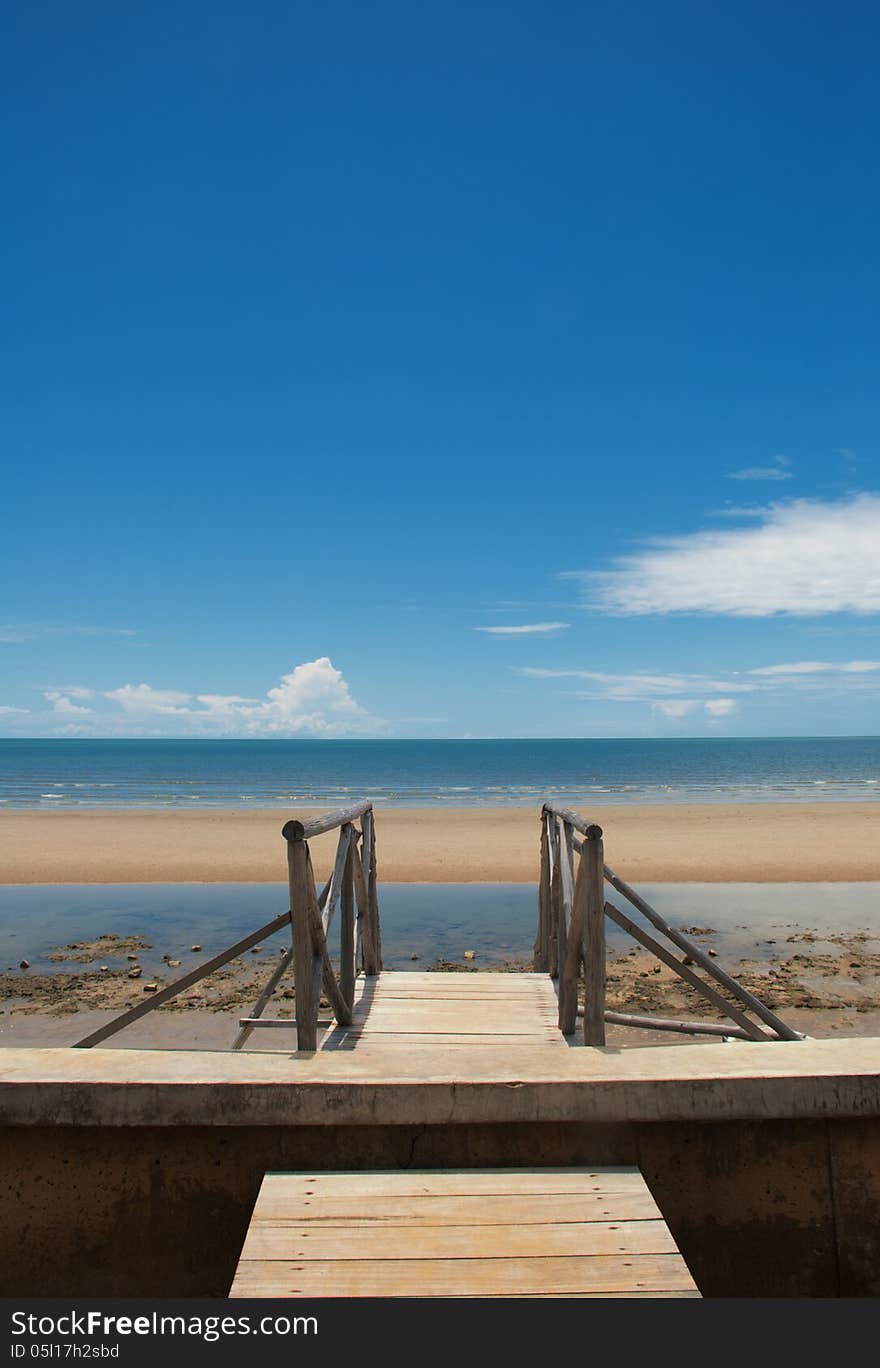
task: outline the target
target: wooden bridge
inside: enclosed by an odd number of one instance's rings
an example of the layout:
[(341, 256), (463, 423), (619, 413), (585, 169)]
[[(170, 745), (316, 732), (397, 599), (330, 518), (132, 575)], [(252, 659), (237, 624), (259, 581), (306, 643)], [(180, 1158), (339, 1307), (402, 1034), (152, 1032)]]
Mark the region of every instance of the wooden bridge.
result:
[[(371, 1047), (441, 1045), (458, 1049), (490, 1045), (605, 1045), (605, 1023), (746, 1040), (794, 1040), (802, 1037), (675, 927), (604, 863), (603, 829), (550, 802), (541, 809), (538, 918), (531, 973), (383, 972), (373, 805), (365, 801), (308, 821), (289, 820), (281, 831), (287, 845), (290, 907), (276, 918), (76, 1043), (80, 1047), (96, 1046), (287, 925), (292, 929), (292, 953), (282, 955), (230, 1048), (241, 1049), (256, 1028), (296, 1028), (296, 1053)], [(606, 1010), (606, 917), (706, 998), (726, 1020), (715, 1023), (661, 1018)], [(337, 829), (339, 836), (330, 879), (318, 893), (308, 840)], [(295, 982), (295, 1020), (263, 1015), (290, 966)], [(649, 924), (647, 928), (604, 895), (607, 883)], [(338, 971), (330, 954), (329, 934), (339, 908)], [(322, 1003), (333, 1015), (321, 1016)]]
[[(383, 972), (374, 815), (369, 801), (307, 821), (291, 820), (283, 828), (288, 858), (289, 908), (275, 919), (78, 1043), (92, 1047), (283, 927), (291, 927), (292, 952), (283, 953), (231, 1046), (237, 1052), (257, 1031), (296, 1032), (290, 1083), (297, 1084), (297, 1061), (324, 1061), (333, 1072), (333, 1054), (366, 1056), (365, 1064), (390, 1081), (403, 1064), (418, 1080), (418, 1059), (424, 1059), (424, 1086), (434, 1079), (439, 1048), (446, 1071), (466, 1082), (487, 1068), (487, 1057), (508, 1068), (511, 1060), (546, 1061), (542, 1074), (552, 1079), (570, 1046), (603, 1048), (606, 1023), (758, 1042), (801, 1038), (605, 864), (602, 828), (548, 802), (540, 813), (538, 912), (532, 972)], [(230, 1296), (699, 1296), (697, 1287), (638, 1167), (467, 1168), (264, 1173)], [(606, 1009), (606, 918), (625, 931), (711, 1003), (723, 1020), (711, 1023), (652, 1017)], [(308, 841), (336, 829), (339, 834), (330, 878), (319, 892)], [(295, 981), (295, 1020), (264, 1014), (289, 969)], [(340, 948), (335, 963), (328, 943), (336, 919)], [(606, 896), (606, 885), (621, 897), (627, 910)]]
[[(605, 863), (602, 828), (551, 802), (541, 808), (538, 913), (532, 973), (383, 972), (373, 805), (366, 801), (307, 821), (289, 820), (282, 829), (288, 856), (289, 908), (270, 922), (78, 1042), (79, 1048), (97, 1045), (287, 925), (292, 929), (292, 954), (283, 953), (249, 1015), (243, 1017), (231, 1049), (240, 1049), (257, 1029), (296, 1027), (296, 1053), (441, 1044), (457, 1050), (493, 1045), (604, 1046), (606, 1024), (754, 1041), (801, 1039), (799, 1035), (657, 911)], [(606, 1010), (606, 917), (709, 1001), (724, 1021), (684, 1021)], [(318, 893), (308, 840), (336, 829), (339, 833), (331, 877)], [(263, 1014), (291, 966), (295, 985), (295, 1021)], [(339, 933), (338, 969), (331, 958), (329, 938), (337, 908)], [(605, 896), (606, 884), (630, 906), (628, 912)], [(632, 919), (635, 910), (647, 926)]]

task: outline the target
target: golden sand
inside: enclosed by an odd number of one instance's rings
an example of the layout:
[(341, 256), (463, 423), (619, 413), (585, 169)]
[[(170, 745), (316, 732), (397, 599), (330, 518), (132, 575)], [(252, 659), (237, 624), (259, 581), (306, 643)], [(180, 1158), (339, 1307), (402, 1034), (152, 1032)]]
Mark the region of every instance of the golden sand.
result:
[[(880, 802), (794, 804), (581, 806), (578, 810), (605, 828), (606, 862), (630, 882), (759, 882), (880, 880)], [(286, 882), (286, 854), (280, 830), (287, 817), (315, 814), (272, 809), (202, 810), (192, 811), (7, 812), (0, 814), (0, 883)], [(535, 808), (378, 808), (376, 814), (379, 879), (391, 882), (536, 882), (538, 874), (539, 809)], [(317, 874), (326, 876), (336, 839), (334, 832), (312, 842)]]

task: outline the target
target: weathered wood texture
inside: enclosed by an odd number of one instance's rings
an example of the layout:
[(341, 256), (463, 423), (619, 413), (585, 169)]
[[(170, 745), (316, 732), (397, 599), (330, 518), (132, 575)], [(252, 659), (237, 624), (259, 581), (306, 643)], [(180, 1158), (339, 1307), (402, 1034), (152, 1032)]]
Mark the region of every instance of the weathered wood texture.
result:
[(297, 1047), (303, 1051), (315, 1051), (317, 1044), (317, 1021), (323, 965), (322, 957), (314, 953), (310, 915), (313, 886), (308, 847), (304, 840), (288, 840), (288, 857), (296, 1004)]
[(552, 981), (547, 975), (484, 972), (447, 974), (386, 972), (373, 978), (358, 980), (351, 1024), (331, 1027), (319, 1047), (326, 1050), (402, 1047), (409, 1053), (414, 1046), (439, 1044), (463, 1048), (490, 1045), (505, 1049), (513, 1045), (545, 1044), (564, 1045), (557, 1026), (558, 1009)]
[(606, 1170), (528, 1170), (267, 1174), (262, 1184), (229, 1296), (472, 1297), (700, 1294), (638, 1169)]
[(674, 928), (644, 899), (611, 869), (605, 866), (604, 877), (619, 892), (658, 930), (710, 975), (723, 987), (763, 1021), (783, 1040), (797, 1040), (801, 1038), (799, 1033), (786, 1025), (775, 1013), (716, 964), (704, 950)]
[(590, 1046), (605, 1046), (606, 955), (603, 870), (604, 866), (603, 842), (600, 828), (593, 827), (591, 831), (600, 833), (585, 841), (580, 863), (585, 866), (584, 877), (585, 891), (583, 921), (583, 949), (585, 992), (584, 1019), (584, 1044)]
[(304, 822), (292, 819), (286, 823), (282, 829), (282, 835), (288, 840), (307, 840), (341, 826), (351, 823), (371, 810), (371, 800), (363, 800), (347, 808), (334, 810), (316, 818)]
[(290, 921), (290, 912), (284, 912), (261, 928), (149, 997), (139, 1004), (75, 1043), (75, 1048), (89, 1048), (97, 1045), (158, 1006), (167, 1001), (279, 930)]

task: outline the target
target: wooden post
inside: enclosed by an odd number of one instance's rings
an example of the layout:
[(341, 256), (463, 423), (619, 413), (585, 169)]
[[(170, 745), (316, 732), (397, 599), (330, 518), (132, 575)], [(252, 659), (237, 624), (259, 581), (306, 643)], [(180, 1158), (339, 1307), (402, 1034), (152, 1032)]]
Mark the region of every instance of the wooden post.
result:
[(571, 827), (558, 817), (556, 821), (560, 862), (560, 887), (557, 953), (558, 980), (557, 985), (560, 1030), (565, 1034), (569, 1034), (574, 1030), (576, 1018), (577, 992), (578, 947), (571, 945), (571, 933), (574, 911), (574, 893), (572, 841), (573, 833)]
[(554, 818), (548, 814), (546, 819), (550, 846), (551, 864), (550, 932), (549, 951), (549, 971), (552, 978), (557, 978), (559, 969), (559, 919), (560, 897), (560, 845), (558, 837), (558, 829)]
[(342, 884), (340, 930), (341, 941), (340, 958), (340, 986), (342, 994), (351, 1009), (353, 1007), (356, 972), (356, 930), (353, 853), (354, 835), (352, 831), (347, 851)]
[(534, 948), (533, 965), (535, 972), (549, 972), (550, 906), (551, 891), (550, 882), (550, 859), (546, 820), (542, 811), (541, 822), (539, 895), (538, 908), (538, 928)]
[(575, 1032), (578, 1012), (577, 989), (582, 954), (588, 890), (588, 863), (582, 855), (578, 867), (572, 902), (571, 919), (558, 983), (559, 1001), (559, 1027), (564, 1036)]
[(369, 936), (364, 938), (365, 950), (365, 974), (370, 975), (378, 974), (382, 967), (382, 961), (378, 906), (375, 839), (375, 826), (372, 810), (367, 810), (362, 817), (363, 843), (363, 863), (366, 882), (367, 904), (366, 919), (369, 925)]
[(367, 886), (361, 853), (353, 842), (352, 854), (357, 913), (357, 924), (360, 940), (362, 966), (365, 974), (372, 972), (367, 966), (375, 964), (375, 954), (371, 932)]
[(584, 1044), (590, 1046), (605, 1046), (606, 957), (604, 913), (604, 846), (601, 827), (591, 825), (586, 833), (581, 859), (586, 863), (585, 874), (586, 884), (585, 917), (583, 935), (583, 950), (585, 983)]
[[(304, 838), (288, 839), (288, 860), (295, 988), (295, 1011), (298, 1051), (315, 1051), (317, 1047), (317, 1021), (322, 973), (322, 959), (314, 954), (309, 922), (310, 880), (308, 848)], [(317, 992), (315, 965), (317, 958)]]

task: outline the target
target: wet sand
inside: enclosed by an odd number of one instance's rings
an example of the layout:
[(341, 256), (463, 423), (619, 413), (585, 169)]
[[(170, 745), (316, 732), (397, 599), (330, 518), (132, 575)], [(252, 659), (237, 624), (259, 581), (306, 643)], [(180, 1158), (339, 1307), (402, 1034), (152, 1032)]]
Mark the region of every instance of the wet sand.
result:
[[(755, 940), (743, 958), (724, 960), (724, 967), (795, 1029), (818, 1039), (835, 1035), (872, 1036), (880, 1034), (880, 937), (854, 929), (835, 934), (790, 925), (783, 941)], [(70, 1045), (127, 1008), (141, 1003), (151, 983), (161, 987), (183, 972), (172, 960), (160, 974), (136, 974), (145, 940), (108, 935), (92, 942), (71, 943), (52, 955), (57, 972), (34, 974), (19, 971), (0, 975), (0, 1046)], [(267, 945), (265, 955), (241, 957), (126, 1029), (111, 1043), (118, 1047), (229, 1049), (238, 1029), (240, 1016), (248, 1014), (277, 958)], [(607, 1009), (696, 1021), (721, 1019), (718, 1010), (668, 968), (636, 946), (608, 952)], [(652, 1042), (668, 1044), (706, 1038), (612, 1027), (608, 1031), (608, 1044), (615, 1048)], [(292, 1019), (296, 1001), (291, 976), (283, 977), (265, 1015)], [(254, 1032), (247, 1048), (289, 1051), (295, 1048), (293, 1025), (289, 1031)], [(418, 964), (442, 972), (480, 973), (481, 966), (465, 959)], [(520, 972), (532, 969), (527, 956), (482, 967)], [(708, 950), (717, 938), (712, 928), (688, 928), (694, 940)]]
[[(578, 810), (605, 828), (606, 861), (630, 882), (823, 882), (880, 880), (880, 802), (870, 803), (644, 805), (599, 807), (583, 803)], [(291, 811), (270, 809), (200, 810), (192, 811), (11, 811), (0, 813), (0, 883), (79, 883), (277, 882), (286, 878), (286, 856), (280, 830)], [(537, 879), (539, 815), (537, 808), (378, 808), (376, 814), (379, 877), (387, 882), (520, 883)], [(337, 838), (334, 832), (312, 842), (316, 872), (326, 878)]]

